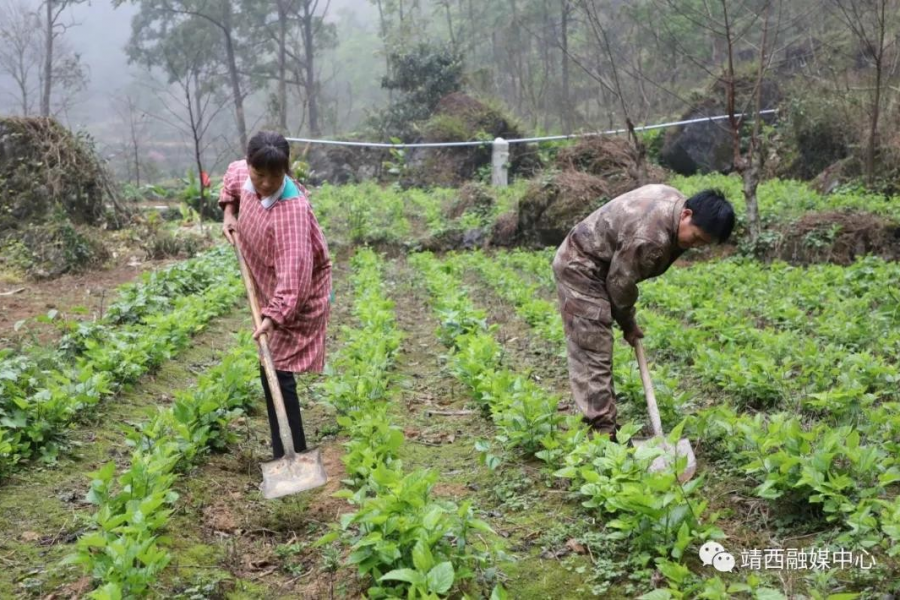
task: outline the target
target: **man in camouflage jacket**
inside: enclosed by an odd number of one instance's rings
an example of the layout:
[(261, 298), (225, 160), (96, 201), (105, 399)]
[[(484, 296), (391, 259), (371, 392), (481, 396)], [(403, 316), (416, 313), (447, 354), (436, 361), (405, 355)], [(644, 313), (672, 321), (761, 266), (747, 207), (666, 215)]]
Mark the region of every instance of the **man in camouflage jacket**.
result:
[(612, 373), (613, 341), (612, 322), (616, 322), (623, 330), (625, 339), (632, 345), (644, 335), (634, 319), (639, 282), (663, 274), (685, 250), (728, 240), (734, 225), (734, 209), (719, 191), (705, 190), (688, 199), (676, 189), (665, 185), (647, 185), (611, 200), (574, 227), (558, 249), (553, 264), (567, 344), (568, 363), (571, 387), (576, 404), (593, 430), (615, 436), (617, 414)]

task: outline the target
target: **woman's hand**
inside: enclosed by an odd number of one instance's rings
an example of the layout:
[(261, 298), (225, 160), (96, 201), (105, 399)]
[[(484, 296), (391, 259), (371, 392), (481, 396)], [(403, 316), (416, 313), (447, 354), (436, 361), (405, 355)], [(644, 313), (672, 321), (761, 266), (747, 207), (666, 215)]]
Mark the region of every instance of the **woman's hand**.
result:
[(253, 336), (253, 340), (258, 340), (259, 337), (264, 334), (268, 336), (270, 335), (274, 329), (274, 323), (271, 318), (265, 317), (258, 328), (254, 331)]
[(231, 245), (235, 244), (233, 233), (237, 228), (237, 219), (234, 215), (230, 206), (227, 206), (225, 211), (223, 223), (223, 233), (227, 240)]

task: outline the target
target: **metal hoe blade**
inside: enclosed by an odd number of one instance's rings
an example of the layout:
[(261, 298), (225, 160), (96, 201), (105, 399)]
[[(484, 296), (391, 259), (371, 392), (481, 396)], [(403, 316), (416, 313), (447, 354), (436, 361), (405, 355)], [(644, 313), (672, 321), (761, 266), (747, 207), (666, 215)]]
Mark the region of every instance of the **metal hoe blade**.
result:
[[(663, 455), (657, 457), (649, 467), (649, 472), (658, 472), (676, 469), (678, 458), (686, 458), (686, 463), (684, 470), (677, 474), (678, 480), (683, 483), (689, 480), (695, 474), (697, 467), (696, 459), (690, 443), (687, 439), (681, 437), (674, 448), (663, 434), (661, 420), (649, 371), (641, 342), (638, 338), (634, 344), (635, 353), (639, 366), (642, 384), (647, 402), (648, 414), (650, 418), (654, 436), (651, 440), (665, 451)], [(647, 444), (650, 440), (638, 440), (633, 440), (635, 446)]]
[[(268, 335), (262, 332), (257, 339), (266, 379), (268, 383), (278, 423), (278, 433), (284, 449), (284, 457), (261, 464), (263, 479), (260, 488), (265, 499), (273, 499), (319, 487), (328, 481), (319, 449), (313, 449), (300, 454), (296, 453), (291, 429), (286, 413), (281, 388), (272, 356), (268, 344)], [(255, 283), (243, 257), (238, 231), (232, 231), (235, 250), (251, 309), (254, 327), (260, 328), (262, 321)]]
[(673, 471), (676, 467), (678, 458), (686, 458), (686, 463), (682, 471), (677, 473), (677, 479), (682, 483), (687, 482), (695, 475), (697, 467), (696, 459), (689, 440), (684, 438), (680, 439), (674, 448), (665, 438), (651, 438), (647, 439), (632, 439), (632, 443), (636, 447), (653, 444), (664, 450), (665, 454), (657, 457), (650, 465), (649, 472)]
[(323, 485), (328, 481), (320, 451), (316, 448), (300, 454), (296, 454), (291, 458), (285, 457), (261, 464), (263, 480), (259, 487), (265, 499), (273, 499), (309, 490)]

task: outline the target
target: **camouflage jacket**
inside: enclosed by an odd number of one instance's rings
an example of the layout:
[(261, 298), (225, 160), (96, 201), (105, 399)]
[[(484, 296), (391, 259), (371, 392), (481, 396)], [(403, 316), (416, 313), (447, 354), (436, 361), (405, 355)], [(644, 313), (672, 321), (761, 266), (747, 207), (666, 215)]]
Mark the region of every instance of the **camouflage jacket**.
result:
[(626, 331), (634, 326), (635, 303), (638, 296), (637, 284), (641, 281), (663, 274), (684, 251), (678, 247), (677, 237), (679, 220), (687, 198), (677, 190), (667, 185), (647, 185), (613, 199), (576, 225), (570, 232), (556, 253), (553, 266), (557, 281), (565, 287), (574, 305), (583, 307), (577, 314), (611, 323), (613, 318)]

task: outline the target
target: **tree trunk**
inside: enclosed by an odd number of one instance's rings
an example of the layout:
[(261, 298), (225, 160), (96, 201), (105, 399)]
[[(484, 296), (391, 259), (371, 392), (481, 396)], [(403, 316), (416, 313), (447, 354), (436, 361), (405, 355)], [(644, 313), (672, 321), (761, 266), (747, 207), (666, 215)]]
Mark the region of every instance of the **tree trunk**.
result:
[(451, 43), (451, 47), (454, 51), (454, 52), (458, 50), (458, 46), (453, 27), (452, 15), (450, 7), (450, 0), (445, 0), (447, 1), (443, 4), (445, 11), (445, 16), (447, 23), (449, 38)]
[(469, 22), (469, 37), (468, 48), (469, 52), (474, 52), (476, 45), (476, 26), (475, 22), (473, 2), (472, 0), (468, 0), (468, 5), (467, 10)]
[(761, 171), (760, 166), (761, 160), (758, 162), (751, 159), (741, 173), (743, 181), (743, 193), (747, 209), (748, 223), (750, 230), (751, 242), (755, 245), (761, 235), (757, 193)]
[(284, 6), (285, 0), (278, 0), (277, 4), (279, 24), (278, 55), (278, 67), (279, 71), (278, 90), (278, 111), (279, 109), (278, 122), (280, 130), (283, 134), (288, 134), (287, 123), (287, 94), (286, 71), (286, 46), (287, 24), (287, 13)]
[[(765, 158), (761, 140), (761, 128), (762, 90), (767, 58), (767, 49), (771, 3), (766, 3), (755, 85), (754, 120), (746, 159), (740, 155), (739, 143), (740, 135), (739, 128), (734, 129), (736, 158), (735, 165), (743, 178), (743, 190), (747, 212), (747, 218), (750, 231), (751, 243), (755, 245), (758, 241), (761, 233), (761, 228), (757, 194), (757, 190)], [(735, 88), (732, 58), (733, 46), (729, 37), (728, 49), (729, 53), (730, 97), (732, 110), (734, 105)]]
[(626, 117), (626, 124), (632, 144), (634, 148), (634, 164), (632, 176), (635, 180), (639, 188), (647, 183), (647, 160), (646, 162), (647, 151), (646, 146), (643, 141), (636, 133), (634, 124), (629, 117)]
[(223, 26), (223, 33), (225, 37), (225, 41), (227, 65), (231, 85), (236, 118), (236, 122), (242, 150), (246, 150), (248, 142), (247, 132), (241, 87), (232, 34), (231, 16), (230, 12), (231, 8), (229, 3), (228, 11), (225, 16)]
[[(388, 46), (388, 34), (383, 9), (382, 0), (376, 0), (376, 4), (378, 9), (380, 29), (384, 48), (386, 72), (386, 77), (390, 78), (391, 73), (390, 50)], [(393, 100), (393, 90), (389, 88), (388, 91), (388, 105), (392, 104)]]
[(866, 154), (865, 165), (867, 183), (871, 186), (874, 182), (875, 176), (875, 161), (877, 146), (878, 125), (880, 114), (880, 104), (883, 69), (883, 61), (880, 56), (876, 63), (876, 79), (869, 135)]
[(523, 113), (524, 85), (524, 77), (522, 63), (522, 59), (524, 50), (519, 33), (520, 27), (518, 9), (516, 0), (510, 0), (511, 9), (513, 18), (512, 23), (511, 34), (512, 40), (511, 57), (510, 61), (514, 69), (512, 86), (514, 91), (516, 109), (519, 114)]
[(129, 96), (128, 100), (129, 120), (130, 125), (135, 177), (137, 187), (141, 184), (140, 176), (139, 143), (136, 124), (135, 123), (135, 108), (132, 100)]
[(877, 147), (878, 124), (880, 115), (881, 92), (884, 66), (884, 57), (886, 30), (886, 16), (887, 0), (881, 0), (879, 4), (878, 25), (878, 45), (874, 53), (876, 76), (874, 96), (865, 164), (867, 184), (871, 186), (874, 182), (875, 176), (875, 162)]
[[(543, 128), (550, 131), (551, 127), (550, 115), (551, 107), (547, 106), (549, 94), (547, 92), (547, 86), (553, 69), (552, 64), (550, 43), (546, 37), (540, 37), (542, 63), (543, 71), (542, 76), (540, 98), (540, 109), (543, 116)], [(544, 24), (550, 24), (551, 20), (548, 6), (549, 0), (542, 0), (541, 5), (541, 15)]]
[(41, 101), (41, 115), (44, 117), (49, 117), (51, 113), (50, 104), (52, 85), (52, 76), (53, 54), (54, 24), (52, 0), (45, 0), (46, 10), (46, 17), (44, 71), (43, 91)]
[[(202, 175), (203, 171), (201, 143), (202, 119), (202, 108), (199, 96), (199, 92), (192, 98), (190, 90), (191, 85), (190, 76), (185, 80), (185, 95), (192, 135), (195, 162), (200, 188), (200, 208), (199, 212), (202, 217), (207, 216), (206, 201), (206, 188), (205, 188)], [(196, 72), (193, 75), (195, 91), (199, 91), (199, 78)], [(193, 103), (196, 102), (196, 109)]]
[(561, 44), (562, 50), (561, 54), (562, 70), (562, 104), (561, 108), (563, 129), (566, 134), (571, 133), (572, 129), (572, 112), (570, 104), (570, 84), (569, 61), (568, 38), (569, 16), (569, 0), (561, 0)]
[(27, 76), (22, 68), (20, 67), (18, 76), (16, 78), (17, 84), (20, 90), (23, 116), (28, 117), (29, 115), (29, 105), (27, 81)]
[(316, 136), (320, 135), (318, 111), (318, 85), (316, 79), (315, 66), (314, 25), (314, 21), (310, 5), (311, 0), (304, 0), (304, 13), (303, 18), (305, 63), (306, 69), (306, 84), (308, 103), (309, 124), (311, 135)]

